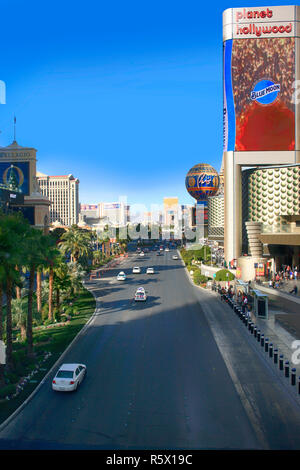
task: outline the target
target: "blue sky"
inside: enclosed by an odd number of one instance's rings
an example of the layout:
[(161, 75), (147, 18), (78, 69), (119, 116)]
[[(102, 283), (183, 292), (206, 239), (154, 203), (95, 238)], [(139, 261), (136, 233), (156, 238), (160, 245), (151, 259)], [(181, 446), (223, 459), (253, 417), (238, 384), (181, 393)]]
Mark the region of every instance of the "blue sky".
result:
[[(185, 174), (196, 163), (209, 163), (219, 171), (222, 157), (222, 11), (228, 7), (253, 6), (265, 6), (260, 2), (218, 2), (202, 4), (199, 0), (153, 0), (149, 2), (133, 0), (113, 0), (106, 2), (99, 0), (73, 1), (1, 0), (1, 68), (0, 79), (6, 82), (6, 105), (0, 105), (0, 146), (9, 145), (13, 139), (13, 116), (17, 118), (17, 140), (20, 145), (34, 147), (38, 150), (37, 170), (47, 174), (72, 174), (80, 179), (80, 202), (87, 203), (118, 200), (119, 196), (127, 196), (128, 203), (161, 204), (164, 196), (178, 196), (181, 203), (194, 203), (185, 188)], [(291, 3), (272, 1), (271, 6)]]

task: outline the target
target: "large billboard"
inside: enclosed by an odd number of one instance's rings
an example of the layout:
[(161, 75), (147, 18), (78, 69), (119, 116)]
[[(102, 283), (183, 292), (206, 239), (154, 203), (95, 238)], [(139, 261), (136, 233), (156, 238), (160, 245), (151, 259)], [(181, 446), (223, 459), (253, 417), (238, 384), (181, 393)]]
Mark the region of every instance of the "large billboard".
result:
[[(295, 150), (295, 106), (293, 97), (295, 92), (295, 37), (290, 37), (294, 34), (294, 22), (280, 21), (280, 15), (287, 20), (294, 10), (286, 10), (279, 7), (274, 11), (273, 7), (261, 7), (254, 10), (246, 8), (240, 9), (231, 9), (231, 19), (224, 25), (228, 39), (224, 41), (224, 143), (224, 151), (286, 151)], [(232, 34), (228, 35), (229, 26)]]
[(0, 162), (0, 182), (6, 186), (13, 182), (16, 187), (25, 195), (29, 195), (30, 190), (29, 171), (29, 162)]

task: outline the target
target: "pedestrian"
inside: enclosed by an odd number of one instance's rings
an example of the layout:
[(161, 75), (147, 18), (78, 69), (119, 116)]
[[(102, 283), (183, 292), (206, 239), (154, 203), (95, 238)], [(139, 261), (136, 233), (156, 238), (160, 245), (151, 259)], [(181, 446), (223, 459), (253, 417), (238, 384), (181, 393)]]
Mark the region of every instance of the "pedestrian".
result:
[(297, 285), (294, 285), (294, 288), (289, 292), (292, 294), (293, 294), (297, 295), (297, 291), (298, 291)]

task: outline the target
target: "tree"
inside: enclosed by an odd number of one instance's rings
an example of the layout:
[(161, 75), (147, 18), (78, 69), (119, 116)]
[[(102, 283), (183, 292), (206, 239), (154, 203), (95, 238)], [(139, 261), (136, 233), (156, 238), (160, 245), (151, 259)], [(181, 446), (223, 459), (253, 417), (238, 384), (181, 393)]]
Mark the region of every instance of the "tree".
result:
[(56, 246), (55, 240), (49, 236), (45, 241), (44, 252), (45, 272), (47, 272), (49, 276), (49, 286), (48, 309), (48, 319), (53, 322), (53, 299), (54, 269), (61, 263), (60, 253)]
[(19, 266), (23, 264), (23, 254), (22, 249), (24, 240), (26, 236), (29, 224), (23, 217), (21, 213), (6, 214), (0, 213), (0, 263), (5, 280), (2, 279), (2, 287), (5, 287), (6, 297), (6, 365), (7, 369), (11, 369), (13, 365), (12, 352), (12, 314), (11, 305), (14, 286), (22, 287), (22, 283), (19, 270), (16, 270), (16, 266)]
[(23, 244), (24, 256), (24, 260), (23, 265), (29, 272), (28, 298), (27, 321), (26, 328), (27, 348), (27, 352), (28, 356), (33, 356), (33, 344), (32, 321), (33, 298), (34, 290), (34, 284), (37, 267), (41, 265), (44, 261), (43, 256), (43, 250), (44, 246), (42, 240), (45, 235), (43, 235), (42, 231), (34, 228), (30, 227), (27, 231), (26, 237)]
[(91, 242), (92, 242), (90, 233), (81, 229), (76, 226), (72, 226), (67, 232), (62, 235), (60, 240), (58, 244), (63, 254), (67, 254), (70, 253), (71, 257), (71, 261), (78, 262), (79, 258), (85, 256), (89, 256), (91, 251)]
[(222, 270), (217, 271), (215, 279), (216, 282), (225, 281), (231, 281), (235, 279), (235, 277), (229, 270), (225, 269), (220, 269)]
[(26, 338), (27, 315), (23, 305), (23, 301), (21, 298), (17, 298), (12, 300), (12, 309), (13, 321), (20, 330), (21, 339), (23, 342)]
[(65, 261), (60, 257), (60, 259), (57, 259), (57, 263), (53, 271), (53, 287), (56, 293), (56, 308), (59, 309), (60, 305), (60, 295), (61, 291), (65, 291), (71, 288), (72, 286), (72, 281), (70, 272), (67, 264), (63, 262)]

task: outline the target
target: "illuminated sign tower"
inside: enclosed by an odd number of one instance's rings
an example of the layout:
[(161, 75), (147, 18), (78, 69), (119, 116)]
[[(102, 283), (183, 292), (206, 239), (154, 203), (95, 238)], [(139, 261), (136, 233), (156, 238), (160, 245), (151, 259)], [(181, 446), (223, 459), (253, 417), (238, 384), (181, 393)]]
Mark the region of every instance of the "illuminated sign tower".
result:
[(242, 233), (242, 195), (241, 172), (242, 168), (269, 165), (294, 164), (300, 162), (299, 104), (300, 96), (298, 82), (300, 78), (299, 48), (300, 28), (300, 6), (268, 6), (264, 7), (236, 8), (228, 9), (223, 12), (223, 77), (224, 95), (223, 118), (223, 154), (224, 176), (225, 224), (224, 240), (225, 256), (227, 262), (241, 255)]

